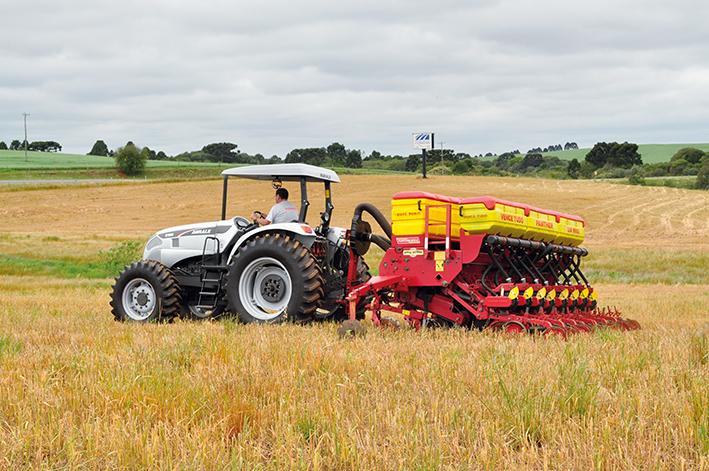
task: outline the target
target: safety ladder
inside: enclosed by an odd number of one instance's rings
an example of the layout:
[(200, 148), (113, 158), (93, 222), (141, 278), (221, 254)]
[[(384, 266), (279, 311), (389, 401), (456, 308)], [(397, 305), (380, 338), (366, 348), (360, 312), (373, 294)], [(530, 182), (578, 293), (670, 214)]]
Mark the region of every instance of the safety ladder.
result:
[[(200, 267), (200, 279), (201, 285), (199, 293), (198, 302), (196, 306), (198, 309), (213, 310), (219, 301), (222, 290), (222, 280), (228, 267), (221, 265), (220, 240), (215, 237), (207, 237), (204, 242), (201, 262)], [(205, 264), (207, 253), (207, 244), (211, 239), (215, 242), (217, 260), (215, 265), (211, 265)]]

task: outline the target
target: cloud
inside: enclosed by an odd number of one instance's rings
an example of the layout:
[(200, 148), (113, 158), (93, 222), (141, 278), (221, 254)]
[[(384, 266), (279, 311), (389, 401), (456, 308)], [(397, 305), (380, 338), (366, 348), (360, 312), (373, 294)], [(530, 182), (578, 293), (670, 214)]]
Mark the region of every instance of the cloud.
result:
[(68, 151), (85, 153), (98, 138), (115, 148), (129, 140), (174, 154), (215, 141), (234, 141), (246, 152), (284, 155), (290, 148), (326, 145), (336, 139), (351, 148), (409, 154), (411, 131), (434, 130), (440, 143), (472, 153), (541, 146), (573, 140), (585, 144), (614, 139), (642, 142), (706, 142), (706, 123), (709, 116), (709, 58), (704, 47), (709, 41), (709, 4), (688, 0), (671, 2), (630, 0), (585, 2), (553, 1), (385, 1), (333, 2), (329, 1), (197, 2), (159, 0), (118, 2), (77, 0), (20, 2), (0, 0), (2, 11), (9, 12), (0, 31), (0, 139), (8, 140), (21, 136), (21, 112), (30, 112), (30, 136), (61, 141)]

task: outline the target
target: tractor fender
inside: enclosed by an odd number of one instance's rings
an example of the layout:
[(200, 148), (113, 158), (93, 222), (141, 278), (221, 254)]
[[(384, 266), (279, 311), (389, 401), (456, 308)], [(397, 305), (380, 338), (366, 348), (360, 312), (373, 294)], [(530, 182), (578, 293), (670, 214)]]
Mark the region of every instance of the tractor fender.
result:
[(279, 223), (266, 225), (250, 231), (240, 237), (235, 244), (231, 251), (226, 263), (231, 263), (232, 259), (241, 246), (245, 244), (250, 240), (258, 236), (270, 233), (275, 233), (289, 235), (302, 243), (308, 250), (312, 245), (317, 237), (313, 229), (308, 224), (292, 223)]

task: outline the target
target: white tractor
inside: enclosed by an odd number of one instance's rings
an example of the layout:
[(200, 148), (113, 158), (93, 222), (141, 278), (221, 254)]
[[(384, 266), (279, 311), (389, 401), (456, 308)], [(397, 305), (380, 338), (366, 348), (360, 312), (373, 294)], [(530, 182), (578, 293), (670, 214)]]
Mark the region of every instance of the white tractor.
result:
[[(372, 212), (377, 210), (366, 203), (357, 207), (353, 228), (359, 233), (356, 241), (348, 241), (351, 230), (329, 226), (332, 214), (331, 184), (341, 181), (335, 171), (306, 164), (276, 164), (232, 168), (223, 171), (222, 220), (167, 228), (156, 233), (147, 243), (142, 259), (126, 267), (116, 280), (111, 296), (112, 313), (117, 320), (140, 322), (168, 321), (176, 317), (203, 319), (234, 315), (243, 322), (273, 323), (287, 319), (303, 322), (320, 319), (342, 320), (346, 318), (345, 296), (350, 288), (367, 280), (370, 276), (361, 256), (366, 252), (371, 241), (385, 248), (390, 241), (380, 236), (372, 235), (369, 224), (361, 220), (362, 211)], [(274, 188), (279, 188), (283, 182), (300, 182), (300, 208), (297, 220), (260, 226), (241, 216), (227, 219), (228, 182), (230, 177), (271, 181)], [(316, 227), (307, 224), (308, 206), (307, 183), (323, 183), (325, 191), (325, 208)], [(378, 212), (374, 216), (390, 238), (391, 230), (387, 220)], [(356, 250), (358, 262), (350, 267), (351, 250)], [(367, 300), (363, 300), (356, 313), (362, 318)]]

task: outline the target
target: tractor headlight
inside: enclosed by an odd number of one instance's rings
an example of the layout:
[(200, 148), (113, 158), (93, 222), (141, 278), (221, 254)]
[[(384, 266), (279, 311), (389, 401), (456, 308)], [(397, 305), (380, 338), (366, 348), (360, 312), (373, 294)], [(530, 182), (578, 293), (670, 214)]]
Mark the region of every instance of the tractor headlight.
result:
[(151, 250), (161, 245), (162, 245), (162, 240), (157, 236), (155, 236), (150, 239), (146, 245), (145, 250), (146, 252)]

